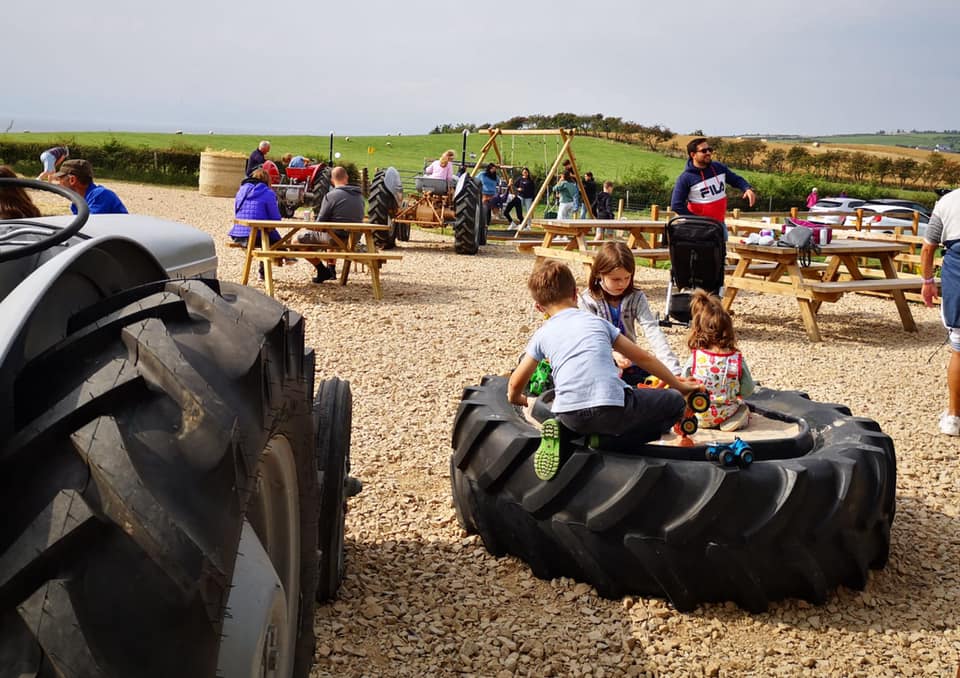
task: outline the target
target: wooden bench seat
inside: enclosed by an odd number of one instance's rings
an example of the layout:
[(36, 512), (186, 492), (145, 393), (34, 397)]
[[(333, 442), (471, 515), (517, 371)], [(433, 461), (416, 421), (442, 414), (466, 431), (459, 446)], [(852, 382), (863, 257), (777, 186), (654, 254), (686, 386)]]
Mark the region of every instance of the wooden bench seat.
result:
[(918, 278), (870, 278), (833, 281), (829, 282), (823, 281), (811, 281), (805, 284), (810, 290), (825, 292), (852, 292), (871, 291), (884, 292), (898, 290), (904, 291), (909, 290), (916, 290), (922, 288), (922, 279)]
[[(773, 262), (753, 261), (745, 272), (750, 275), (760, 275), (766, 278), (778, 265)], [(823, 272), (827, 269), (827, 264), (823, 262), (814, 262), (809, 266), (805, 267), (801, 267), (801, 272), (805, 278), (817, 280), (821, 277)], [(726, 274), (731, 275), (735, 272), (737, 263), (728, 263), (725, 267)]]

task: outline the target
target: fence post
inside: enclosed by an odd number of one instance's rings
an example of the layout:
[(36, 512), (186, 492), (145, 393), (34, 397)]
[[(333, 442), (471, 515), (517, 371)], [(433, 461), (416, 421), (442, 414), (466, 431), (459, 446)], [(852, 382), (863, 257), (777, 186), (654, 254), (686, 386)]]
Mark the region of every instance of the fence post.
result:
[(791, 219), (797, 219), (798, 215), (798, 208), (796, 207), (791, 207), (790, 210), (790, 215)]
[(733, 218), (736, 219), (740, 219), (740, 208), (734, 208), (733, 213)]
[(618, 211), (616, 219), (620, 221), (623, 217), (624, 207), (624, 200), (622, 197), (618, 202)]
[(651, 220), (655, 221), (659, 220), (659, 205), (653, 203), (650, 208), (650, 214)]
[(364, 198), (369, 198), (369, 175), (367, 167), (362, 167), (360, 173), (360, 177), (361, 191)]
[[(862, 225), (863, 211), (861, 207), (856, 210), (856, 223), (855, 227), (858, 232), (862, 229)], [(841, 214), (840, 216), (841, 220), (840, 224), (842, 225), (843, 218)]]
[(629, 209), (630, 199), (630, 193), (629, 189), (625, 191), (625, 205), (626, 209)]

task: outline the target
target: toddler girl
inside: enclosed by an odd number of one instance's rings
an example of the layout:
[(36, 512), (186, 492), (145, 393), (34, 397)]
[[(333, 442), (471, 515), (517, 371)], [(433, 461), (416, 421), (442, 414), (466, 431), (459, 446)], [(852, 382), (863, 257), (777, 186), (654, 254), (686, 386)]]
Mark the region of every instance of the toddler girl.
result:
[[(650, 308), (644, 293), (634, 288), (635, 258), (623, 242), (609, 242), (604, 244), (594, 258), (588, 286), (578, 297), (579, 308), (604, 318), (617, 328), (632, 342), (637, 343), (636, 325), (639, 324), (642, 333), (649, 343), (656, 358), (674, 374), (679, 375), (681, 371), (680, 365)], [(635, 386), (647, 377), (648, 373), (617, 352), (613, 352), (614, 360), (623, 371), (621, 378), (630, 385)]]
[(718, 428), (722, 431), (735, 431), (745, 426), (749, 418), (749, 410), (741, 399), (753, 393), (755, 386), (744, 358), (737, 348), (735, 334), (731, 317), (723, 308), (719, 297), (698, 289), (693, 293), (690, 306), (691, 314), (691, 325), (687, 343), (691, 351), (691, 356), (684, 370), (684, 375), (698, 379), (710, 394), (711, 404), (707, 411), (696, 415), (701, 428)]

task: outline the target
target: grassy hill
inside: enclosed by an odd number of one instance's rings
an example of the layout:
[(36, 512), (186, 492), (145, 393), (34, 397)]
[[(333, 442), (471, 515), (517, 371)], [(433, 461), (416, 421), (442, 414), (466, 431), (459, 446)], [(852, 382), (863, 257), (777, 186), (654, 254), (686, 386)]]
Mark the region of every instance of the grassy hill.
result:
[[(447, 148), (455, 149), (458, 160), (463, 138), (458, 134), (386, 136), (334, 136), (334, 151), (341, 154), (340, 160), (371, 168), (395, 166), (403, 170), (416, 170), (422, 168), (424, 161), (435, 158)], [(101, 145), (113, 139), (126, 145), (156, 149), (187, 147), (202, 150), (228, 150), (249, 154), (261, 138), (248, 135), (176, 135), (167, 133), (61, 132), (57, 133), (20, 133), (0, 135), (3, 140), (35, 143)], [(683, 163), (637, 147), (596, 138), (576, 137), (572, 146), (580, 170), (593, 172), (598, 180), (618, 180), (656, 165), (671, 176), (681, 171)], [(506, 163), (518, 166), (547, 167), (553, 162), (560, 147), (559, 136), (530, 136), (501, 137), (497, 140)], [(287, 152), (314, 157), (329, 155), (329, 136), (271, 136), (271, 158), (278, 158)], [(476, 133), (468, 136), (468, 153), (478, 154), (488, 138), (486, 134)], [(491, 151), (487, 159), (497, 160)]]
[(951, 147), (960, 152), (960, 134), (934, 133), (894, 133), (874, 134), (854, 134), (801, 137), (792, 135), (767, 137), (769, 141), (776, 141), (786, 143), (808, 143), (813, 141), (842, 146), (858, 145), (914, 148), (919, 147), (928, 149), (940, 145)]

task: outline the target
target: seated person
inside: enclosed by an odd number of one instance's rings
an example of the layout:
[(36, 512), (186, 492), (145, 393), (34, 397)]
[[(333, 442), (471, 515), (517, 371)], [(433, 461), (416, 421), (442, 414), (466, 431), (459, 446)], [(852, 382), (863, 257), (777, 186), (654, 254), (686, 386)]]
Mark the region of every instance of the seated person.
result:
[(292, 156), (287, 164), (288, 167), (293, 168), (302, 168), (307, 166), (310, 162), (310, 160), (304, 156), (300, 155), (295, 155), (297, 156)]
[(443, 153), (439, 159), (434, 161), (424, 170), (424, 176), (436, 178), (442, 178), (450, 181), (453, 177), (453, 160), (455, 156), (455, 150), (449, 149)]
[[(280, 220), (281, 216), (277, 202), (276, 195), (271, 187), (271, 179), (267, 171), (261, 167), (252, 171), (250, 175), (242, 181), (235, 199), (235, 218), (239, 219), (262, 220)], [(236, 242), (247, 245), (251, 229), (247, 226), (235, 223), (227, 235)], [(279, 241), (281, 236), (274, 228), (268, 232), (268, 239), (271, 244)], [(264, 266), (262, 260), (259, 264), (259, 277), (263, 278)], [(256, 237), (255, 245), (260, 246), (260, 232), (258, 231)]]
[[(534, 456), (535, 471), (543, 481), (553, 477), (569, 451), (561, 446), (561, 428), (588, 437), (592, 446), (596, 446), (598, 435), (610, 436), (627, 444), (647, 443), (668, 431), (683, 416), (686, 406), (684, 395), (700, 388), (696, 380), (679, 378), (651, 354), (640, 348), (607, 321), (577, 308), (576, 280), (567, 265), (552, 259), (537, 262), (527, 284), (538, 310), (549, 316), (529, 341), (524, 356), (508, 381), (508, 397), (511, 403), (523, 406), (530, 405), (523, 391), (540, 360), (549, 359), (555, 386), (554, 417), (542, 423), (541, 443)], [(668, 384), (671, 389), (635, 389), (622, 382), (611, 356), (614, 349), (639, 366)]]
[(699, 289), (694, 291), (690, 304), (691, 324), (687, 342), (692, 354), (684, 370), (684, 374), (695, 378), (702, 382), (710, 396), (710, 408), (704, 412), (697, 413), (698, 425), (703, 428), (717, 428), (725, 432), (736, 431), (746, 426), (749, 420), (749, 409), (742, 399), (754, 393), (755, 386), (752, 376), (744, 358), (737, 348), (732, 318), (723, 308), (721, 298)]
[[(318, 222), (362, 223), (364, 216), (364, 199), (360, 187), (349, 185), (349, 176), (345, 168), (338, 166), (331, 170), (331, 190), (324, 196), (316, 218)], [(335, 260), (328, 260), (325, 265), (320, 258), (308, 260), (316, 266), (316, 275), (312, 282), (320, 283), (336, 277)], [(327, 245), (335, 244), (328, 233), (316, 231), (307, 231), (297, 237), (300, 243)], [(333, 230), (334, 234), (343, 241), (345, 248), (349, 237), (349, 232), (342, 230)]]
[[(634, 287), (636, 260), (624, 242), (608, 242), (603, 245), (594, 257), (587, 288), (578, 297), (578, 307), (604, 319), (619, 329), (627, 338), (636, 343), (638, 327), (658, 359), (676, 375), (681, 373), (680, 363), (660, 328), (658, 321), (651, 310), (644, 292)], [(649, 374), (618, 353), (614, 352), (614, 361), (622, 371), (621, 377), (628, 385), (635, 386), (643, 382)]]

